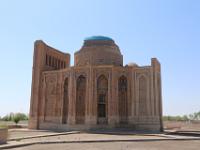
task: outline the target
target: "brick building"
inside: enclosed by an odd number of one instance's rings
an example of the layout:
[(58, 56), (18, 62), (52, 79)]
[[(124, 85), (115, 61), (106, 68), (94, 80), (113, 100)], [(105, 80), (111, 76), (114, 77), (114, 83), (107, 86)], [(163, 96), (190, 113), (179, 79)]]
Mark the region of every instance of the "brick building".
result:
[(32, 87), (30, 113), (29, 128), (36, 129), (65, 130), (75, 129), (112, 128), (121, 127), (126, 128), (130, 128), (134, 130), (157, 131), (162, 130), (162, 105), (161, 82), (160, 64), (156, 58), (151, 58), (151, 65), (147, 66), (139, 66), (135, 63), (131, 63), (125, 66), (123, 64), (123, 57), (118, 46), (115, 44), (114, 40), (108, 37), (98, 36), (92, 36), (84, 40), (84, 43), (81, 49), (74, 54), (74, 66), (70, 66), (70, 54), (64, 53), (49, 46), (42, 41), (36, 41), (34, 47), (33, 73), (32, 76)]

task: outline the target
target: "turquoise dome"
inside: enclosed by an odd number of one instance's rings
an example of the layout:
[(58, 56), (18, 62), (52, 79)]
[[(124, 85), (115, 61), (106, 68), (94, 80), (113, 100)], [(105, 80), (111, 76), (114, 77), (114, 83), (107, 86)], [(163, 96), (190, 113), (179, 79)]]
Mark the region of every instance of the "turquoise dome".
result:
[(85, 41), (89, 41), (96, 40), (109, 41), (113, 41), (113, 39), (109, 37), (103, 36), (90, 36), (92, 37), (88, 37), (83, 40)]

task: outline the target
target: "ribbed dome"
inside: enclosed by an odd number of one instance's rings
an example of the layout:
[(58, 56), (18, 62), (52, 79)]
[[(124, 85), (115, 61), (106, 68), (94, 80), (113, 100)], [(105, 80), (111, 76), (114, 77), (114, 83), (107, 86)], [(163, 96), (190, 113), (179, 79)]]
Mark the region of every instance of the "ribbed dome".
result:
[(91, 36), (86, 38), (85, 37), (84, 41), (99, 40), (109, 40), (113, 41), (113, 39), (109, 37), (103, 36)]
[(119, 47), (115, 44), (114, 40), (108, 37), (102, 36), (90, 36), (92, 37), (85, 38), (84, 43), (81, 49), (75, 53), (75, 66), (95, 65), (110, 65), (123, 66), (123, 57), (121, 54)]

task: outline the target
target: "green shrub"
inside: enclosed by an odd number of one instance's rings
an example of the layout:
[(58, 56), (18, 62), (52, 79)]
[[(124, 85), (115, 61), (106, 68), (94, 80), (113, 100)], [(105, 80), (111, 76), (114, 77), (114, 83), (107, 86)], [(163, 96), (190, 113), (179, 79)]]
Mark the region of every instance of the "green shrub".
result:
[(16, 114), (13, 116), (13, 120), (15, 123), (17, 125), (21, 119), (20, 116), (20, 114)]
[(28, 115), (27, 115), (23, 113), (17, 113), (20, 118), (20, 120), (28, 120)]
[(17, 118), (14, 116), (18, 116), (16, 117), (21, 119), (19, 120), (28, 120), (28, 115), (27, 115), (23, 113), (12, 113), (8, 114), (1, 119), (4, 121), (14, 121), (14, 117)]

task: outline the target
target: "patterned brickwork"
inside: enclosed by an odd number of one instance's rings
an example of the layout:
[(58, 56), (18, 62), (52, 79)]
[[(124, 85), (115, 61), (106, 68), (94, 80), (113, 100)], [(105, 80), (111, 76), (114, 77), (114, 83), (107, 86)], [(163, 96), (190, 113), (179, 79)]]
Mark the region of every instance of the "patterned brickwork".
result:
[(70, 67), (69, 63), (70, 59), (70, 56), (46, 45), (43, 41), (36, 41), (35, 46), (33, 69), (32, 89), (29, 128), (36, 129), (44, 129), (63, 130), (76, 129), (107, 128), (124, 127), (131, 128), (134, 130), (143, 130), (158, 131), (162, 130), (162, 110), (161, 75), (161, 69), (160, 64), (156, 58), (152, 58), (151, 65), (147, 66), (129, 65), (123, 67), (123, 56), (121, 55), (119, 47), (112, 40), (108, 41), (100, 40), (102, 41), (85, 41), (81, 49), (75, 53), (75, 66)]

